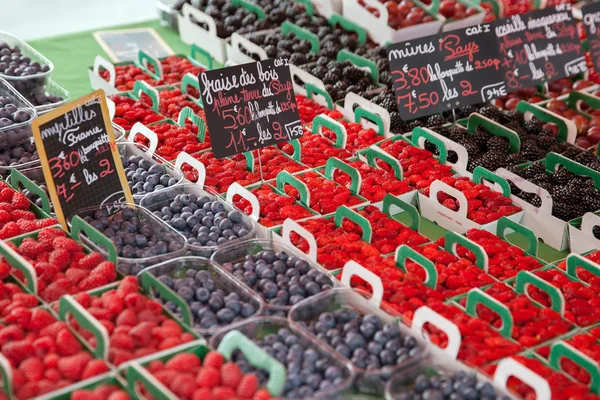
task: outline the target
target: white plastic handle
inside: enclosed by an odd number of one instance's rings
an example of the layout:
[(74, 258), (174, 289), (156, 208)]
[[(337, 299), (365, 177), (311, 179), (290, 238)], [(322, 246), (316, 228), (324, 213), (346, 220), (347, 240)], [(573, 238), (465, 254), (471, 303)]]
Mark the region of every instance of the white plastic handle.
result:
[(341, 283), (351, 289), (351, 277), (356, 276), (366, 281), (371, 286), (373, 294), (369, 301), (378, 308), (380, 308), (383, 297), (384, 290), (381, 278), (374, 273), (355, 261), (350, 260), (343, 266), (342, 272)]
[(594, 237), (593, 229), (596, 226), (600, 226), (600, 216), (590, 212), (587, 213), (583, 215), (581, 226), (581, 231), (589, 235), (595, 239), (599, 240)]
[(253, 220), (258, 221), (260, 217), (260, 204), (256, 196), (247, 189), (242, 186), (237, 182), (233, 182), (229, 187), (226, 194), (226, 201), (232, 205), (234, 204), (233, 199), (235, 195), (238, 195), (249, 202), (250, 202), (252, 209), (250, 216)]
[(294, 85), (294, 92), (301, 95), (306, 96), (307, 94), (305, 87), (296, 83), (296, 78), (303, 82), (305, 84), (310, 83), (316, 86), (321, 89), (325, 90), (325, 84), (321, 80), (317, 78), (313, 75), (308, 72), (303, 70), (296, 66), (292, 64), (289, 65), (292, 81)]
[(36, 272), (33, 266), (19, 254), (10, 247), (2, 240), (0, 240), (0, 247), (2, 247), (5, 252), (10, 253), (12, 257), (16, 259), (28, 272), (32, 278), (33, 282), (27, 282), (34, 290), (33, 294), (38, 295), (38, 281)]
[[(231, 44), (235, 51), (241, 52), (242, 48), (253, 54), (257, 54), (260, 60), (264, 60), (268, 59), (266, 51), (261, 47), (255, 44), (241, 35), (237, 33), (233, 33), (231, 37)], [(249, 58), (251, 56), (245, 55)]]
[(116, 107), (115, 103), (111, 99), (107, 97), (106, 100), (107, 105), (109, 112), (109, 117), (111, 121), (114, 119), (115, 113), (116, 111)]
[[(377, 132), (381, 135), (386, 135), (390, 132), (391, 118), (389, 112), (384, 108), (360, 96), (355, 93), (351, 92), (346, 95), (344, 102), (344, 115), (352, 121), (354, 121), (353, 114), (354, 116), (354, 106), (357, 105), (364, 109), (380, 116), (383, 122), (385, 132)], [(378, 1), (377, 4), (382, 5)], [(386, 11), (388, 10), (384, 7), (383, 7)], [(363, 128), (365, 125), (363, 122)]]
[(151, 156), (154, 156), (156, 150), (158, 146), (158, 138), (155, 132), (140, 122), (136, 122), (132, 127), (127, 140), (133, 143), (135, 138), (137, 134), (144, 136), (149, 140), (149, 144), (147, 153)]
[(185, 19), (189, 22), (190, 26), (194, 26), (200, 29), (206, 30), (204, 28), (198, 25), (192, 20), (192, 16), (195, 21), (206, 24), (208, 28), (207, 31), (212, 35), (217, 36), (216, 23), (214, 19), (200, 10), (195, 8), (190, 4), (185, 3), (182, 9), (182, 13)]
[[(164, 76), (162, 63), (159, 60), (147, 53), (146, 52), (146, 56), (150, 57), (156, 64), (158, 68), (158, 70), (153, 72), (153, 74), (157, 76), (162, 80)], [(146, 58), (142, 55), (142, 51), (138, 51), (138, 61), (140, 65), (141, 65), (147, 70), (151, 72), (148, 67), (148, 59)]]
[[(157, 101), (160, 101), (160, 97), (159, 92), (145, 81), (138, 81), (140, 86), (143, 86), (147, 91), (153, 92), (156, 96)], [(134, 95), (139, 99), (140, 99), (143, 92), (142, 88), (140, 87), (139, 87), (137, 91), (134, 92)], [(157, 109), (160, 105), (156, 105)]]
[(536, 395), (536, 399), (544, 400), (552, 398), (551, 390), (548, 382), (542, 377), (535, 373), (524, 365), (512, 358), (505, 358), (499, 362), (494, 377), (494, 383), (499, 387), (505, 391), (508, 391), (507, 382), (510, 377), (514, 377), (522, 381), (534, 390)]
[(229, 59), (225, 62), (224, 66), (227, 67), (229, 67), (239, 65), (239, 63), (233, 60)]
[(283, 222), (281, 235), (283, 240), (290, 245), (296, 247), (292, 244), (290, 236), (292, 232), (296, 233), (308, 242), (309, 248), (308, 257), (312, 260), (317, 261), (317, 244), (313, 234), (293, 220), (289, 218)]
[(499, 168), (495, 173), (502, 178), (503, 178), (517, 186), (521, 190), (530, 193), (536, 194), (541, 200), (541, 204), (539, 208), (513, 195), (510, 197), (519, 205), (526, 204), (533, 209), (537, 210), (535, 214), (551, 216), (553, 204), (552, 198), (547, 190), (540, 187), (525, 179), (503, 168)]
[(415, 335), (419, 337), (423, 337), (423, 328), (426, 323), (429, 323), (441, 330), (447, 335), (448, 339), (447, 347), (443, 349), (436, 346), (438, 350), (445, 354), (453, 360), (457, 359), (461, 344), (462, 338), (458, 327), (453, 323), (430, 308), (422, 305), (414, 314), (412, 324), (412, 330)]
[[(389, 14), (387, 9), (385, 5), (382, 3), (378, 1), (374, 0), (363, 0), (366, 4), (366, 6), (375, 8), (379, 13), (379, 15), (378, 19), (387, 27), (387, 25)], [(358, 0), (351, 0), (357, 2), (358, 4)], [(366, 10), (366, 11), (370, 13), (370, 11)]]
[(109, 81), (110, 86), (115, 87), (115, 81), (116, 75), (115, 66), (110, 62), (101, 56), (97, 55), (94, 61), (93, 70), (94, 74), (100, 76), (100, 67), (101, 67), (108, 71), (109, 75)]
[[(537, 108), (541, 112), (546, 114), (550, 114), (559, 119), (563, 120), (567, 127), (568, 134), (567, 135), (567, 142), (573, 145), (577, 136), (577, 128), (574, 122), (571, 120), (557, 114), (545, 108), (535, 104), (530, 104), (530, 107)], [(533, 118), (532, 112), (525, 112), (524, 116), (527, 121)]]
[[(430, 190), (430, 200), (435, 202), (439, 204), (444, 210), (444, 212), (460, 215), (461, 217), (466, 218), (468, 210), (468, 202), (464, 194), (456, 188), (452, 187), (445, 183), (439, 180), (437, 180), (431, 183)], [(455, 211), (451, 210), (439, 203), (437, 196), (438, 192), (444, 192), (453, 197), (458, 201), (459, 205), (459, 210)]]
[[(104, 360), (108, 360), (110, 345), (110, 337), (108, 331), (105, 326), (100, 323), (96, 318), (91, 315), (87, 309), (86, 309), (70, 295), (64, 295), (64, 301), (69, 303), (70, 307), (77, 310), (80, 314), (84, 316), (91, 324), (93, 324), (98, 331), (100, 333), (105, 344), (103, 351), (102, 358)], [(69, 325), (68, 317), (64, 319)]]
[(204, 164), (200, 161), (194, 158), (186, 152), (181, 152), (177, 157), (175, 161), (175, 169), (181, 171), (182, 165), (187, 164), (196, 170), (198, 174), (198, 178), (196, 184), (203, 188), (205, 183), (206, 175), (206, 170)]
[[(346, 149), (347, 141), (347, 132), (345, 127), (339, 122), (335, 120), (329, 116), (324, 114), (323, 114), (319, 116), (332, 124), (340, 127), (342, 134), (342, 144), (341, 148)], [(321, 125), (319, 128), (319, 134), (323, 136), (323, 128), (328, 128), (325, 126)], [(336, 135), (334, 131), (334, 135), (335, 134), (337, 139), (337, 133)], [(337, 142), (337, 140), (335, 140), (333, 142)]]

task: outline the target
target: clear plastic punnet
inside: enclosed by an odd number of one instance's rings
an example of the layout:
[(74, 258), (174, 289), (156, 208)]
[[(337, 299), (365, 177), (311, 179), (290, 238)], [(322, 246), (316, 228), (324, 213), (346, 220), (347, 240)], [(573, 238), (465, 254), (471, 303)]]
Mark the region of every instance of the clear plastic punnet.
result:
[(37, 62), (43, 69), (33, 75), (17, 76), (13, 76), (0, 72), (0, 77), (5, 79), (19, 92), (26, 95), (31, 92), (47, 84), (54, 67), (51, 61), (38, 52), (24, 41), (17, 37), (5, 32), (0, 32), (0, 43), (6, 43), (12, 49), (19, 47), (22, 56), (29, 58), (33, 62)]
[[(220, 330), (230, 331), (232, 326), (262, 314), (265, 308), (261, 298), (254, 292), (245, 287), (215, 265), (205, 258), (194, 256), (185, 256), (166, 261), (143, 270), (137, 277), (142, 287), (183, 322), (203, 337), (208, 337)], [(210, 299), (213, 293), (221, 290), (224, 295), (221, 311), (226, 308), (234, 312), (219, 315), (218, 305), (212, 304)], [(177, 302), (173, 301), (174, 296), (180, 297), (182, 301)], [(227, 305), (230, 300), (238, 304)], [(186, 307), (178, 307), (177, 304), (186, 304)], [(230, 317), (236, 314), (230, 322)], [(197, 292), (202, 288), (208, 289)]]
[[(10, 113), (6, 119), (6, 115), (0, 115), (0, 122), (6, 120), (10, 125), (3, 126), (0, 123), (0, 149), (3, 149), (20, 145), (30, 141), (32, 137), (31, 125), (32, 121), (36, 118), (37, 114), (33, 106), (17, 91), (11, 86), (7, 80), (0, 78), (0, 111)], [(20, 123), (18, 118), (27, 119)], [(10, 107), (11, 111), (5, 111)], [(16, 112), (20, 115), (15, 116)], [(12, 118), (16, 119), (13, 122)]]
[[(270, 262), (273, 266), (272, 270), (271, 282), (277, 279), (277, 275), (284, 275), (291, 280), (295, 275), (300, 276), (300, 280), (305, 276), (311, 276), (311, 280), (319, 286), (318, 293), (322, 292), (324, 287), (328, 290), (338, 285), (338, 281), (318, 264), (310, 259), (304, 254), (283, 243), (277, 241), (254, 239), (225, 246), (217, 250), (213, 255), (211, 260), (239, 280), (259, 293), (266, 302), (270, 314), (281, 316), (287, 315), (295, 301), (293, 292), (287, 299), (272, 295), (267, 288), (261, 285), (262, 279), (258, 279), (258, 275), (265, 273), (258, 271), (258, 262), (254, 262), (252, 258), (267, 258), (262, 256), (266, 253), (272, 254), (274, 259), (282, 259), (278, 255), (283, 253), (287, 255), (282, 271), (276, 272), (275, 262)], [(245, 275), (245, 263), (253, 263), (257, 266), (254, 270), (257, 280)], [(302, 298), (298, 297), (299, 301), (312, 297), (311, 291), (305, 290)], [(288, 271), (297, 270), (294, 272)]]
[[(310, 349), (315, 351), (320, 363), (327, 363), (328, 367), (335, 367), (340, 373), (335, 382), (330, 385), (324, 385), (324, 389), (316, 389), (312, 395), (303, 395), (301, 399), (342, 399), (351, 392), (352, 384), (354, 377), (354, 371), (351, 363), (324, 347), (313, 342), (309, 337), (293, 328), (285, 318), (269, 316), (271, 317), (255, 317), (235, 324), (216, 332), (209, 342), (209, 347), (218, 348), (223, 339), (230, 331), (235, 330), (240, 332), (254, 342), (262, 341), (262, 348), (286, 366), (286, 385), (282, 394), (281, 398), (299, 398), (297, 389), (289, 379), (291, 375), (302, 375), (303, 368), (299, 371), (293, 371), (294, 358), (290, 358), (289, 362), (281, 355), (279, 359), (272, 347), (265, 347), (265, 341), (271, 341), (283, 330), (287, 336), (295, 336), (297, 339), (288, 339), (291, 343), (298, 344), (306, 350)], [(241, 355), (234, 353), (233, 358), (237, 360)], [(290, 351), (286, 354), (291, 354), (293, 345), (290, 345)], [(298, 360), (303, 361), (304, 354)]]
[[(114, 243), (118, 253), (117, 268), (123, 275), (136, 275), (147, 267), (184, 255), (187, 249), (185, 237), (157, 218), (150, 212), (144, 208), (132, 204), (116, 202), (94, 207), (83, 208), (66, 217), (69, 225), (75, 214), (104, 234)], [(139, 233), (139, 228), (134, 236), (136, 241), (138, 236), (156, 236), (158, 243), (151, 245), (147, 238), (148, 245), (144, 249), (134, 248), (125, 242), (127, 234), (116, 233), (111, 224), (115, 218), (124, 218), (131, 222), (129, 216), (130, 212), (140, 225), (149, 226), (150, 232)], [(81, 235), (82, 242), (94, 250), (106, 255), (106, 250), (93, 242), (88, 237)], [(166, 246), (166, 252), (159, 252), (159, 243), (163, 243), (160, 247)], [(99, 221), (107, 219), (108, 224)], [(143, 250), (138, 254), (137, 249)]]
[[(211, 202), (217, 201), (223, 205), (223, 212), (228, 213), (235, 209), (216, 194), (204, 190), (200, 184), (188, 183), (182, 183), (182, 184), (156, 192), (148, 194), (141, 199), (140, 205), (150, 211), (158, 218), (161, 218), (157, 215), (163, 215), (161, 210), (165, 207), (169, 207), (176, 197), (182, 195), (194, 195), (199, 199), (203, 197), (208, 197)], [(197, 240), (197, 236), (182, 231), (178, 231), (187, 238), (189, 254), (209, 258), (219, 249), (231, 245), (235, 247), (243, 240), (253, 239), (256, 235), (256, 224), (252, 219), (240, 212), (241, 221), (239, 223), (248, 233), (238, 239), (231, 238), (225, 244), (219, 245), (203, 245)], [(198, 224), (202, 225), (203, 218), (198, 218)]]
[(69, 92), (53, 81), (49, 80), (47, 86), (40, 87), (25, 96), (34, 106), (38, 115), (40, 115), (66, 104), (70, 98)]
[(368, 299), (363, 297), (366, 293), (360, 294), (349, 288), (336, 288), (313, 297), (292, 307), (289, 316), (290, 323), (293, 328), (305, 334), (320, 345), (326, 347), (330, 352), (334, 352), (345, 359), (351, 362), (348, 358), (344, 356), (308, 329), (309, 324), (314, 323), (324, 313), (331, 313), (343, 309), (350, 309), (360, 316), (373, 315), (380, 318), (382, 324), (389, 324), (397, 326), (403, 341), (408, 337), (412, 337), (416, 343), (412, 350), (404, 357), (403, 362), (372, 369), (359, 367), (353, 363), (356, 374), (354, 388), (357, 392), (382, 396), (387, 382), (395, 373), (411, 368), (427, 357), (426, 341), (422, 337), (413, 334), (409, 328), (402, 324), (399, 320), (381, 308), (381, 298), (376, 295)]

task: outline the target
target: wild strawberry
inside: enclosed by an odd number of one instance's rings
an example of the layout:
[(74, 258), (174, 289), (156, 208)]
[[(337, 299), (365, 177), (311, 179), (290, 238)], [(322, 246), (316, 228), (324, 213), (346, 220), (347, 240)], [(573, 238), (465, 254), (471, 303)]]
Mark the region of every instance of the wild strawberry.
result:
[(65, 378), (73, 382), (80, 380), (82, 376), (84, 370), (87, 364), (91, 361), (92, 357), (89, 353), (81, 351), (73, 355), (66, 357), (64, 357), (58, 360), (58, 369)]
[(191, 353), (181, 353), (176, 355), (166, 362), (165, 368), (176, 370), (180, 372), (186, 372), (197, 368), (201, 366), (201, 360), (195, 355)]
[(56, 344), (58, 352), (61, 356), (71, 356), (76, 354), (81, 351), (81, 344), (73, 334), (67, 329), (63, 329), (57, 333), (56, 340)]
[(237, 394), (244, 398), (251, 398), (255, 394), (257, 390), (259, 385), (258, 378), (253, 374), (248, 374), (243, 376), (237, 388)]
[(221, 384), (221, 375), (219, 370), (211, 367), (202, 367), (196, 378), (196, 382), (200, 387), (207, 388), (212, 388), (217, 386)]

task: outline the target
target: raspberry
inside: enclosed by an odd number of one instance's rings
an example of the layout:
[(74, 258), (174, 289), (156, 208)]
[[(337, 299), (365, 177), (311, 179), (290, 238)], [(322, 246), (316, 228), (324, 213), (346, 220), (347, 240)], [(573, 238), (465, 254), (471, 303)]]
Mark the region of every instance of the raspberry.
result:
[(99, 264), (106, 260), (104, 258), (100, 253), (96, 252), (93, 252), (85, 256), (78, 261), (78, 268), (80, 268), (90, 270), (94, 269)]
[(65, 378), (73, 382), (80, 380), (82, 376), (84, 370), (86, 366), (91, 359), (92, 358), (90, 354), (85, 352), (79, 352), (77, 354), (62, 358), (58, 360), (58, 369)]
[(84, 280), (79, 283), (78, 288), (81, 290), (88, 290), (100, 287), (105, 285), (109, 283), (110, 281), (106, 276), (98, 274), (94, 274), (84, 279)]
[(259, 385), (258, 378), (253, 374), (248, 374), (243, 376), (237, 388), (237, 394), (242, 397), (247, 398), (251, 398), (255, 394), (257, 390)]
[(36, 215), (32, 212), (18, 209), (11, 212), (10, 215), (12, 219), (12, 220), (17, 221), (21, 219), (30, 220), (32, 221), (36, 219)]
[(211, 367), (203, 367), (198, 374), (196, 378), (196, 382), (200, 387), (205, 388), (212, 388), (217, 386), (221, 384), (221, 375), (219, 370)]
[(35, 259), (39, 254), (43, 252), (43, 247), (40, 243), (33, 239), (28, 238), (24, 239), (18, 247), (18, 253), (23, 256), (31, 259)]
[(116, 290), (116, 294), (123, 299), (130, 293), (138, 293), (138, 287), (137, 278), (129, 276), (124, 278), (121, 282)]
[(225, 360), (222, 354), (219, 353), (215, 351), (210, 351), (205, 357), (203, 361), (203, 365), (207, 367), (211, 367), (213, 368), (220, 369), (223, 364), (224, 364)]
[(44, 375), (44, 366), (41, 360), (32, 356), (31, 358), (26, 359), (19, 365), (19, 369), (24, 376), (26, 380), (31, 381), (37, 381), (41, 379)]
[(233, 362), (226, 362), (221, 368), (221, 381), (223, 385), (233, 388), (237, 387), (241, 380), (243, 375), (238, 365)]
[[(66, 249), (55, 247), (55, 250), (51, 252), (49, 258), (49, 262), (59, 267), (60, 271), (61, 270), (65, 269), (69, 264), (71, 260), (71, 256), (72, 252)], [(66, 239), (69, 240), (71, 239)]]
[(71, 253), (79, 252), (82, 251), (82, 246), (74, 240), (66, 237), (59, 236), (59, 237), (54, 238), (52, 244), (55, 249), (61, 249), (66, 250)]
[(18, 225), (14, 222), (8, 222), (1, 228), (0, 229), (0, 239), (8, 239), (15, 236), (19, 235), (21, 232), (21, 230)]
[(81, 344), (73, 334), (67, 329), (63, 329), (57, 333), (56, 340), (57, 352), (62, 356), (72, 356), (76, 354), (81, 351)]
[(191, 353), (182, 353), (175, 356), (165, 363), (165, 368), (172, 369), (181, 372), (186, 372), (200, 367), (201, 363), (200, 359), (195, 355)]
[(109, 368), (103, 360), (91, 360), (84, 369), (82, 373), (81, 379), (87, 379), (101, 374), (109, 371)]
[(23, 193), (15, 191), (12, 198), (11, 203), (14, 207), (20, 210), (29, 210), (31, 206), (31, 204), (27, 198)]
[(98, 275), (106, 279), (107, 282), (111, 282), (117, 279), (117, 272), (114, 263), (107, 261), (103, 261), (91, 271), (92, 276)]

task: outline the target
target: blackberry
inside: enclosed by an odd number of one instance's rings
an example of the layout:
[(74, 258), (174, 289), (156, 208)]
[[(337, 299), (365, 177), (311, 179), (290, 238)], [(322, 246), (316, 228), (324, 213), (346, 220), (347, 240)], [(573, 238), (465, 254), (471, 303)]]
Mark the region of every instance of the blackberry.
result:
[(395, 112), (391, 112), (390, 115), (391, 124), (390, 125), (390, 131), (393, 133), (404, 133), (408, 131), (404, 122), (401, 118), (398, 112), (397, 111)]
[(492, 136), (487, 142), (487, 149), (490, 150), (501, 150), (505, 152), (508, 151), (510, 144), (508, 139), (504, 137), (498, 136)]
[(387, 96), (380, 101), (375, 103), (377, 104), (391, 113), (392, 112), (397, 111), (398, 107), (397, 108), (397, 103), (393, 95), (389, 95), (391, 96)]
[(343, 69), (343, 76), (345, 77), (352, 82), (356, 82), (358, 81), (365, 76), (366, 72), (365, 71), (360, 69), (353, 66), (348, 66)]
[(491, 135), (486, 131), (482, 129), (478, 129), (471, 137), (473, 141), (482, 151), (486, 151), (486, 145)]
[(581, 153), (574, 158), (574, 161), (578, 162), (584, 165), (590, 164), (591, 163), (597, 160), (596, 156), (590, 152), (584, 151), (582, 151)]
[(416, 128), (418, 127), (422, 127), (423, 125), (423, 123), (417, 119), (417, 120), (408, 121), (408, 127), (407, 131), (411, 131)]
[(427, 120), (426, 125), (428, 127), (442, 125), (448, 122), (447, 121), (442, 115), (438, 114), (430, 116)]
[(475, 106), (471, 105), (467, 105), (459, 108), (455, 111), (456, 117), (460, 119), (465, 118), (469, 116), (473, 113), (477, 112), (477, 108)]
[(556, 138), (557, 134), (551, 129), (547, 128), (542, 128), (540, 132), (539, 131), (539, 136), (543, 137)]
[(347, 82), (343, 80), (339, 80), (332, 86), (336, 89), (340, 91), (346, 91), (348, 87), (348, 86)]
[(565, 168), (561, 166), (552, 174), (552, 181), (557, 185), (564, 185), (568, 184), (570, 180), (574, 179), (574, 174)]
[(472, 142), (467, 139), (466, 140), (462, 140), (457, 142), (465, 148), (470, 159), (472, 157), (477, 157), (479, 156), (481, 152), (478, 146)]
[(521, 154), (528, 160), (538, 160), (543, 158), (546, 154), (546, 152), (538, 147), (535, 143), (530, 143), (526, 145), (521, 147)]
[(475, 157), (473, 158), (469, 158), (469, 160), (467, 164), (467, 169), (469, 172), (473, 172), (476, 167), (481, 166), (485, 168), (484, 162), (482, 162), (482, 157)]
[(318, 66), (313, 67), (311, 71), (312, 75), (322, 80), (323, 80), (326, 75), (331, 73), (332, 71), (327, 69), (327, 68), (317, 65)]
[(290, 63), (296, 65), (301, 65), (307, 62), (307, 60), (305, 54), (296, 52), (297, 53), (293, 53), (289, 60)]
[(528, 134), (539, 134), (541, 130), (543, 125), (542, 122), (536, 119), (530, 119), (532, 120), (525, 121), (524, 125), (523, 125)]
[(504, 123), (504, 126), (516, 132), (521, 138), (525, 135), (527, 135), (527, 133), (525, 129), (522, 125), (515, 121), (511, 121), (513, 122), (508, 122)]
[(600, 160), (597, 160), (587, 165), (587, 167), (600, 172)]
[(357, 48), (358, 43), (356, 39), (350, 35), (342, 35), (340, 38), (340, 42), (342, 46), (348, 49), (353, 50)]
[(467, 138), (468, 136), (467, 137), (468, 134), (466, 130), (454, 126), (447, 129), (447, 137), (451, 140), (457, 142), (461, 141), (463, 138)]
[(393, 79), (391, 75), (388, 71), (385, 70), (380, 73), (379, 81), (383, 84), (389, 88), (392, 88), (393, 86)]
[(545, 166), (542, 162), (538, 161), (534, 161), (528, 168), (524, 170), (520, 170), (523, 172), (523, 176), (527, 178), (530, 178), (534, 176), (542, 173), (545, 174), (546, 168), (545, 170)]
[(494, 121), (500, 122), (501, 120), (501, 111), (497, 108), (494, 106), (489, 105), (479, 109), (478, 112), (479, 113), (484, 116)]
[(524, 114), (519, 111), (515, 110), (510, 110), (506, 111), (506, 110), (502, 112), (502, 121), (506, 123), (507, 122), (516, 122), (519, 124), (523, 124), (524, 122)]
[(338, 83), (336, 82), (341, 81), (341, 77), (336, 70), (331, 70), (327, 72), (326, 73), (323, 78), (323, 82), (333, 84)]
[(574, 204), (579, 200), (575, 196), (572, 190), (567, 186), (555, 186), (551, 192), (552, 199), (564, 203), (570, 204)]
[(482, 156), (479, 160), (482, 166), (491, 171), (495, 171), (503, 166), (505, 162), (506, 154), (498, 151), (490, 151)]
[(511, 165), (512, 166), (522, 164), (526, 162), (527, 160), (519, 153), (515, 154), (510, 154), (507, 158), (506, 156), (506, 161), (507, 165)]
[(584, 203), (587, 209), (591, 211), (596, 211), (600, 210), (600, 198), (599, 198), (595, 196), (589, 196), (589, 195), (584, 197)]
[(541, 149), (546, 151), (547, 152), (550, 147), (554, 144), (555, 140), (554, 138), (549, 137), (545, 137), (539, 136), (537, 139), (537, 146)]
[(425, 140), (424, 147), (424, 148), (432, 153), (437, 156), (439, 155), (439, 151), (438, 147), (434, 145), (434, 144), (427, 140)]
[(317, 61), (317, 65), (326, 67), (328, 64), (330, 60), (326, 57), (320, 56)]

